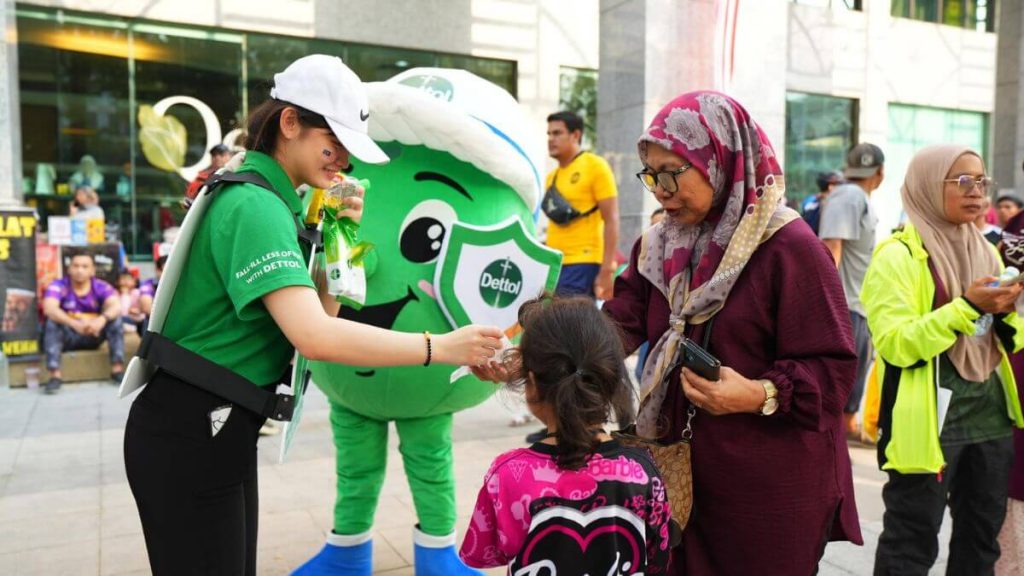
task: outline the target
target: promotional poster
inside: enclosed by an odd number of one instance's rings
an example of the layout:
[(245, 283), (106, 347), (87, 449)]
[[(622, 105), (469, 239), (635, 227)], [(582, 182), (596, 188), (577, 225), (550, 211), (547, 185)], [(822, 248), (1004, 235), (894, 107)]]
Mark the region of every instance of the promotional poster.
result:
[(39, 329), (36, 315), (37, 303), (35, 255), (37, 224), (36, 214), (30, 209), (0, 209), (0, 287), (3, 298), (0, 308), (2, 315), (0, 334), (4, 354), (10, 358), (33, 356), (39, 353)]

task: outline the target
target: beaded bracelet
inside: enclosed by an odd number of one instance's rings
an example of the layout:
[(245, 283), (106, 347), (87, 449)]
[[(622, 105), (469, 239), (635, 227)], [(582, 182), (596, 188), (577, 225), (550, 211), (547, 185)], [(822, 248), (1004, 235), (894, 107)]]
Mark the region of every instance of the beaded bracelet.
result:
[(426, 342), (427, 354), (426, 360), (423, 365), (425, 367), (429, 366), (431, 362), (432, 358), (432, 349), (431, 336), (429, 331), (424, 331), (424, 337)]

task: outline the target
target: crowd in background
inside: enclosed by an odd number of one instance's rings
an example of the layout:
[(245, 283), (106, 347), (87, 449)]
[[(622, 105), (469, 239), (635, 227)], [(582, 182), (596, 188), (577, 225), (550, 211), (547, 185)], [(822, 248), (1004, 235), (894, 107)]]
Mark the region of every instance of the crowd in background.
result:
[[(1023, 284), (1004, 267), (1024, 268), (1024, 198), (1009, 190), (996, 195), (979, 152), (951, 144), (922, 148), (903, 174), (886, 174), (884, 151), (867, 142), (852, 147), (841, 170), (825, 170), (798, 213), (786, 206), (785, 179), (768, 136), (740, 103), (715, 91), (682, 94), (664, 106), (638, 140), (638, 179), (660, 206), (627, 258), (618, 258), (618, 191), (608, 162), (581, 147), (583, 122), (573, 113), (559, 112), (548, 117), (548, 152), (559, 164), (548, 176), (542, 208), (549, 220), (546, 242), (565, 256), (555, 302), (534, 301), (522, 310), (523, 341), (506, 363), (475, 368), (478, 377), (521, 385), (529, 411), (545, 426), (527, 437), (531, 447), (500, 456), (488, 472), (460, 558), (470, 565), (532, 569), (525, 552), (550, 527), (615, 502), (628, 502), (612, 514), (634, 527), (644, 553), (627, 566), (596, 550), (585, 559), (594, 573), (744, 574), (813, 574), (830, 540), (862, 541), (846, 441), (876, 445), (880, 468), (889, 475), (882, 494), (886, 509), (874, 567), (875, 574), (928, 573), (938, 554), (938, 533), (947, 505), (953, 520), (948, 573), (1020, 573), (1024, 568), (1024, 425), (1017, 383), (1024, 379), (1024, 320), (1017, 314)], [(66, 275), (44, 291), (47, 394), (61, 388), (63, 352), (108, 344), (114, 382), (124, 377), (124, 333), (145, 333), (166, 256), (157, 261), (155, 277), (142, 282), (125, 270), (114, 287), (97, 278), (92, 255), (72, 256)], [(693, 482), (687, 516), (671, 523), (678, 478), (650, 455), (610, 436), (604, 427), (612, 419), (629, 435), (687, 447), (686, 481)], [(899, 229), (881, 234), (870, 196), (886, 178), (900, 179), (905, 216)], [(630, 468), (642, 482), (621, 474), (596, 474), (594, 464), (612, 460)], [(229, 156), (228, 149), (213, 149), (216, 164), (189, 187), (188, 200)], [(639, 406), (622, 358), (638, 351)], [(96, 211), (95, 192), (84, 183), (74, 191), (86, 216)], [(554, 469), (548, 486), (520, 475), (525, 467)], [(544, 546), (546, 562), (571, 564), (579, 558)], [(591, 485), (599, 500), (578, 499), (580, 484)], [(511, 505), (525, 503), (527, 512), (510, 516)]]

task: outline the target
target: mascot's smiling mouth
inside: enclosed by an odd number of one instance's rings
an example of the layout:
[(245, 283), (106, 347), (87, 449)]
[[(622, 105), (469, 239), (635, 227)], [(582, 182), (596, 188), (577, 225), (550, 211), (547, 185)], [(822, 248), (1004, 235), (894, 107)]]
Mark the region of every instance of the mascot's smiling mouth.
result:
[[(359, 310), (343, 306), (339, 312), (338, 317), (340, 318), (391, 330), (398, 316), (408, 303), (420, 301), (411, 287), (407, 287), (407, 295), (399, 300), (370, 306), (365, 306)], [(371, 377), (375, 375), (374, 369), (367, 371), (357, 371), (356, 375), (362, 377)]]

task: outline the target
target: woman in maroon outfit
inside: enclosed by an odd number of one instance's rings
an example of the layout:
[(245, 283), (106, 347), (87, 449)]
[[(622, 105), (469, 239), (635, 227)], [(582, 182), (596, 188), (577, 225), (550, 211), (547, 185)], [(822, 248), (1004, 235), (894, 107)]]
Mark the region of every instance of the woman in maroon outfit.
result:
[[(771, 143), (740, 104), (717, 92), (698, 92), (681, 95), (663, 108), (640, 139), (641, 180), (666, 210), (666, 221), (649, 229), (634, 247), (628, 268), (617, 281), (613, 297), (603, 308), (622, 327), (628, 352), (649, 341), (652, 350), (643, 373), (637, 428), (641, 434), (676, 442), (692, 412), (694, 509), (680, 546), (674, 550), (672, 572), (689, 576), (768, 575), (792, 576), (814, 573), (829, 539), (862, 543), (855, 505), (850, 462), (841, 421), (843, 403), (852, 384), (856, 362), (842, 286), (829, 252), (797, 214), (784, 205), (784, 181)], [(721, 379), (712, 383), (685, 369), (672, 368), (683, 338), (703, 343), (708, 335), (706, 349), (722, 362)]]
[[(995, 567), (996, 576), (1007, 576), (1021, 574), (1024, 570), (1024, 429), (1014, 428), (1014, 459), (1010, 474), (1009, 497), (1006, 517), (998, 539), (1002, 551)], [(1003, 230), (999, 250), (1005, 266), (1014, 266), (1019, 270), (1024, 269), (1024, 211), (1008, 220)], [(1015, 375), (1019, 393), (1024, 399), (1024, 351), (1009, 354), (1009, 359)]]

